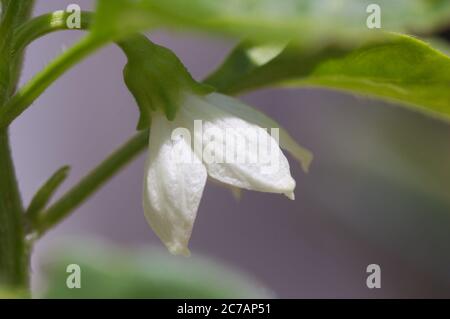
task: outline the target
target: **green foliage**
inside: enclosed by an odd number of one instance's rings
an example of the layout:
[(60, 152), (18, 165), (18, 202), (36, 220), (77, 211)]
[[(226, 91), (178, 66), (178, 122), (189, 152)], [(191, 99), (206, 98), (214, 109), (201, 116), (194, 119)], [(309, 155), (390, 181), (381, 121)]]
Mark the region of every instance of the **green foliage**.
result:
[[(366, 22), (369, 13), (365, 10), (372, 1), (352, 0), (339, 1), (319, 0), (289, 0), (285, 1), (265, 0), (238, 0), (222, 1), (194, 0), (190, 1), (178, 0), (159, 1), (155, 0), (99, 0), (98, 12), (92, 35), (109, 38), (119, 38), (133, 32), (152, 27), (167, 26), (179, 29), (190, 28), (230, 35), (246, 39), (246, 43), (235, 50), (219, 70), (204, 81), (225, 92), (232, 93), (269, 85), (282, 85), (301, 86), (310, 85), (343, 90), (411, 105), (420, 110), (446, 118), (450, 115), (449, 58), (414, 38), (367, 29)], [(382, 8), (382, 31), (426, 32), (446, 23), (450, 17), (450, 1), (436, 0), (381, 0), (376, 3)], [(254, 60), (248, 53), (256, 48), (247, 43), (260, 43), (257, 47), (273, 43), (284, 43), (290, 41), (290, 46), (277, 57), (263, 62)], [(128, 76), (127, 84), (133, 80), (143, 82), (142, 76)], [(133, 93), (140, 106), (144, 104), (138, 94)], [(147, 127), (148, 123), (141, 123), (140, 127)]]
[[(395, 32), (419, 35), (428, 33), (448, 23), (450, 16), (450, 0), (377, 0), (382, 10), (382, 30), (371, 30), (366, 26), (367, 8), (373, 0), (189, 0), (98, 0), (93, 19), (83, 19), (82, 27), (91, 29), (89, 35), (57, 58), (16, 92), (16, 87), (20, 72), (22, 51), (33, 39), (66, 27), (64, 21), (51, 14), (28, 21), (33, 1), (0, 0), (2, 7), (0, 19), (0, 142), (4, 178), (0, 179), (4, 195), (0, 203), (0, 214), (3, 230), (0, 240), (0, 276), (17, 287), (26, 286), (27, 276), (25, 237), (22, 227), (22, 208), (5, 129), (66, 71), (107, 43), (115, 40), (127, 54), (128, 62), (124, 69), (125, 82), (141, 109), (140, 129), (148, 128), (152, 111), (162, 110), (170, 121), (175, 117), (181, 91), (190, 89), (200, 94), (209, 92), (209, 88), (194, 81), (179, 59), (168, 49), (155, 45), (135, 33), (163, 27), (179, 30), (198, 30), (245, 40), (205, 82), (226, 93), (237, 93), (266, 86), (315, 86), (346, 91), (397, 102), (446, 120), (450, 119), (450, 58), (421, 41)], [(205, 261), (174, 261), (166, 256), (125, 254), (115, 251), (108, 253), (103, 248), (66, 256), (49, 266), (50, 281), (47, 297), (225, 297), (260, 297), (266, 295), (224, 269)], [(31, 225), (41, 235), (65, 217), (146, 146), (148, 133), (144, 131), (133, 138), (85, 177), (50, 208), (39, 222)], [(61, 168), (46, 182), (33, 199), (28, 210), (31, 222), (46, 205), (67, 174), (67, 168)], [(69, 290), (65, 284), (67, 276), (64, 266), (74, 260), (82, 266), (84, 288)], [(15, 296), (15, 292), (5, 294), (0, 291), (0, 296)]]
[(7, 289), (2, 289), (0, 286), (0, 299), (25, 299), (29, 298), (29, 292), (25, 291), (27, 290)]
[(444, 119), (450, 119), (450, 58), (444, 54), (433, 49), (428, 44), (411, 37), (389, 33), (384, 40), (374, 40), (352, 49), (334, 45), (312, 52), (297, 46), (289, 46), (282, 53), (262, 66), (252, 62), (249, 53), (249, 46), (239, 47), (233, 51), (221, 67), (207, 79), (206, 83), (217, 86), (219, 90), (229, 93), (235, 93), (264, 86), (275, 85), (285, 85), (298, 87), (305, 86), (316, 86), (347, 91), (402, 103), (413, 108)]
[(382, 43), (365, 46), (340, 58), (325, 62), (316, 68), (307, 79), (298, 79), (298, 85), (316, 85), (347, 90), (358, 93), (376, 96), (399, 102), (404, 102), (417, 106), (418, 110), (429, 111), (448, 120), (450, 119), (450, 58), (439, 52), (434, 50), (424, 43), (406, 36), (396, 36)]
[[(269, 296), (266, 290), (257, 286), (251, 281), (236, 272), (209, 260), (196, 257), (182, 259), (162, 253), (154, 252), (149, 252), (148, 248), (143, 252), (125, 252), (110, 247), (93, 244), (92, 240), (83, 248), (79, 246), (52, 252), (51, 260), (47, 260), (44, 266), (45, 272), (48, 279), (48, 288), (42, 297), (47, 298), (264, 298)], [(79, 265), (81, 270), (80, 283), (82, 288), (76, 289), (69, 289), (66, 284), (67, 279), (70, 274), (66, 272), (66, 267), (74, 263)]]
[[(97, 16), (93, 32), (101, 37), (117, 38), (140, 30), (162, 25), (184, 29), (186, 27), (260, 40), (292, 40), (312, 44), (335, 41), (348, 43), (375, 34), (366, 27), (366, 20), (369, 15), (366, 11), (368, 5), (374, 2), (370, 0), (250, 0), (232, 0), (222, 1), (200, 0), (98, 0)], [(446, 0), (379, 0), (375, 2), (382, 8), (382, 22), (383, 30), (394, 31), (428, 31), (439, 25), (446, 24), (450, 16), (450, 2)]]

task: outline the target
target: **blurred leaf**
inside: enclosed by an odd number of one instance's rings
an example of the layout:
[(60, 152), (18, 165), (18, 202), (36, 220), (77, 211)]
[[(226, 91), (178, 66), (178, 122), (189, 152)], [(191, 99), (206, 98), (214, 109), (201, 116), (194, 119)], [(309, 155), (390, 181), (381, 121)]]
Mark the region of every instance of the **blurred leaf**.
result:
[(247, 41), (245, 41), (234, 48), (219, 68), (207, 77), (204, 82), (223, 92), (239, 91), (239, 88), (244, 84), (241, 84), (248, 75), (252, 74), (255, 70), (271, 61), (281, 53), (285, 47), (285, 45), (254, 45)]
[(450, 58), (442, 53), (433, 49), (428, 44), (411, 37), (394, 34), (390, 34), (385, 40), (369, 41), (365, 44), (355, 49), (344, 48), (336, 46), (330, 46), (315, 52), (306, 51), (297, 46), (289, 46), (280, 54), (264, 65), (259, 65), (250, 61), (248, 54), (248, 47), (238, 47), (227, 59), (222, 66), (207, 79), (206, 83), (215, 86), (221, 91), (227, 93), (236, 93), (269, 85), (300, 86), (315, 86), (348, 91), (363, 95), (371, 96), (402, 103), (413, 108), (444, 119), (450, 120)]
[(23, 290), (19, 290), (15, 289), (16, 290), (5, 289), (4, 287), (0, 287), (0, 299), (24, 299), (29, 298), (29, 294), (27, 291)]
[(141, 11), (142, 0), (135, 1), (133, 0), (97, 0), (97, 4), (91, 30), (93, 35), (106, 41), (117, 40), (133, 33), (150, 28), (156, 25), (156, 20), (148, 13)]
[[(183, 30), (187, 27), (233, 35), (240, 38), (245, 37), (261, 40), (294, 40), (302, 43), (315, 44), (334, 42), (352, 42), (378, 33), (368, 29), (366, 23), (368, 16), (367, 7), (375, 2), (369, 0), (232, 0), (222, 1), (200, 0), (98, 0), (97, 14), (93, 31), (96, 35), (115, 38), (156, 26), (165, 25)], [(382, 30), (404, 32), (427, 32), (448, 22), (450, 15), (450, 0), (378, 0), (376, 2), (382, 9)]]
[(41, 187), (36, 193), (32, 199), (29, 206), (27, 210), (27, 216), (32, 220), (36, 217), (39, 212), (45, 207), (58, 188), (63, 182), (67, 177), (70, 170), (70, 166), (64, 166), (57, 170)]
[[(255, 44), (265, 40), (265, 46), (253, 46), (245, 44), (235, 50), (221, 68), (205, 81), (226, 93), (233, 93), (262, 86), (277, 84), (296, 86), (310, 85), (343, 90), (403, 103), (432, 114), (447, 118), (450, 114), (450, 92), (449, 88), (450, 70), (449, 57), (410, 37), (369, 30), (366, 25), (368, 0), (343, 0), (339, 1), (321, 0), (235, 0), (223, 1), (193, 0), (189, 1), (179, 0), (99, 0), (93, 31), (94, 36), (116, 38), (150, 27), (169, 26), (182, 29), (189, 27), (235, 35)], [(381, 6), (383, 30), (425, 32), (446, 23), (450, 17), (450, 0), (381, 0), (376, 3)], [(284, 43), (291, 40), (291, 45), (277, 56), (279, 45), (275, 45), (267, 51), (267, 43)]]
[[(47, 259), (44, 267), (47, 280), (47, 290), (43, 297), (50, 298), (265, 298), (270, 296), (265, 289), (256, 286), (247, 279), (233, 271), (214, 262), (198, 257), (182, 258), (159, 252), (128, 252), (97, 245), (90, 242), (84, 246), (79, 242), (76, 248), (72, 247), (52, 252), (53, 257)], [(78, 264), (81, 269), (81, 289), (69, 289), (66, 285), (67, 278), (70, 274), (66, 272), (66, 267), (71, 264)]]
[(437, 37), (427, 38), (425, 41), (431, 45), (434, 48), (442, 52), (448, 56), (450, 56), (450, 43), (447, 41), (441, 38)]

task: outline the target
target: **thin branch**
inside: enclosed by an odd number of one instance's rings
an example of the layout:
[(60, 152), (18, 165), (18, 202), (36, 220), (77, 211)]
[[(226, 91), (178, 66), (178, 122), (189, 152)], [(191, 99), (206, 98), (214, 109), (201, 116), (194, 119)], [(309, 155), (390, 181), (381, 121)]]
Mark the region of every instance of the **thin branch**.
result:
[(136, 156), (147, 147), (148, 141), (148, 131), (143, 131), (137, 134), (112, 154), (83, 178), (79, 183), (74, 186), (57, 201), (44, 212), (40, 215), (35, 224), (38, 237), (43, 235), (44, 233), (67, 217), (77, 207), (104, 184), (108, 180)]
[(11, 122), (30, 106), (48, 87), (70, 68), (101, 46), (104, 44), (93, 38), (88, 36), (84, 38), (58, 57), (51, 63), (35, 76), (18, 91), (0, 110), (0, 128), (5, 128), (9, 126)]

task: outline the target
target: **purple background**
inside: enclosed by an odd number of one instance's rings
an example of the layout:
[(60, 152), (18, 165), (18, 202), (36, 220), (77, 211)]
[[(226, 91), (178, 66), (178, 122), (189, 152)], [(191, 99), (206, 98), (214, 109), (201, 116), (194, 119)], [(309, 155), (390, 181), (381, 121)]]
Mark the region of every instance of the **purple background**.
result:
[[(297, 181), (296, 200), (290, 201), (279, 195), (245, 192), (240, 203), (235, 202), (227, 189), (208, 183), (200, 207), (191, 242), (192, 258), (200, 254), (208, 255), (250, 274), (283, 297), (450, 297), (450, 127), (399, 107), (345, 94), (315, 89), (265, 90), (246, 95), (243, 99), (279, 120), (301, 144), (314, 152), (315, 157), (310, 174), (305, 175), (290, 157), (292, 172)], [(101, 50), (72, 69), (47, 90), (11, 127), (14, 160), (24, 200), (27, 204), (37, 188), (61, 165), (72, 165), (72, 171), (62, 190), (66, 189), (109, 153), (134, 133), (138, 114), (136, 105), (123, 83), (121, 74), (125, 58), (119, 49), (112, 45)], [(112, 242), (130, 246), (162, 246), (146, 224), (141, 206), (144, 154), (142, 154), (39, 243), (34, 254), (34, 283), (39, 279), (39, 259), (46, 247), (66, 236), (98, 236)], [(200, 79), (217, 66), (232, 46), (232, 41), (193, 34), (159, 33), (149, 35), (153, 40), (174, 50), (196, 78)], [(83, 34), (74, 30), (50, 35), (33, 43), (28, 51), (22, 82), (28, 79)], [(382, 289), (369, 290), (365, 285), (367, 264), (380, 263), (382, 270)], [(36, 14), (65, 8), (72, 1), (37, 1)], [(84, 11), (91, 8), (93, 1), (77, 1)]]

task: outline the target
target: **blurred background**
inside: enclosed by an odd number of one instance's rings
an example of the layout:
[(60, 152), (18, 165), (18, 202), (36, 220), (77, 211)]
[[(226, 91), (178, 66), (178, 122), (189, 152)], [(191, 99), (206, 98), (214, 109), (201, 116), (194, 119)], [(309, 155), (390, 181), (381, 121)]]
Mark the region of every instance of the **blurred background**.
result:
[[(394, 105), (341, 93), (308, 88), (295, 90), (279, 89), (261, 90), (242, 97), (245, 101), (267, 113), (277, 120), (304, 146), (313, 151), (315, 158), (309, 174), (305, 175), (294, 161), (290, 159), (292, 173), (297, 181), (296, 200), (290, 201), (279, 195), (245, 192), (240, 202), (235, 201), (227, 189), (208, 182), (200, 207), (190, 246), (194, 260), (202, 254), (239, 270), (283, 298), (309, 298), (450, 297), (450, 126)], [(59, 167), (67, 164), (72, 166), (72, 171), (60, 194), (135, 132), (139, 109), (123, 83), (122, 74), (125, 58), (117, 47), (111, 45), (101, 50), (71, 70), (46, 91), (11, 127), (13, 154), (24, 201), (27, 205), (39, 186)], [(144, 154), (142, 154), (66, 220), (43, 238), (36, 247), (33, 256), (33, 287), (39, 290), (42, 259), (48, 246), (68, 236), (90, 237), (95, 236), (130, 249), (134, 247), (158, 247), (162, 245), (145, 221), (141, 205)], [(158, 32), (148, 34), (152, 40), (173, 50), (182, 60), (197, 80), (201, 79), (219, 64), (233, 46), (233, 41), (196, 34)], [(22, 80), (22, 84), (81, 36), (82, 32), (66, 31), (53, 34), (34, 42), (28, 50)], [(369, 290), (366, 285), (366, 266), (373, 263), (381, 265), (382, 288)], [(48, 0), (37, 1), (36, 14), (65, 8), (74, 1)], [(77, 0), (83, 10), (91, 9), (94, 1)]]

